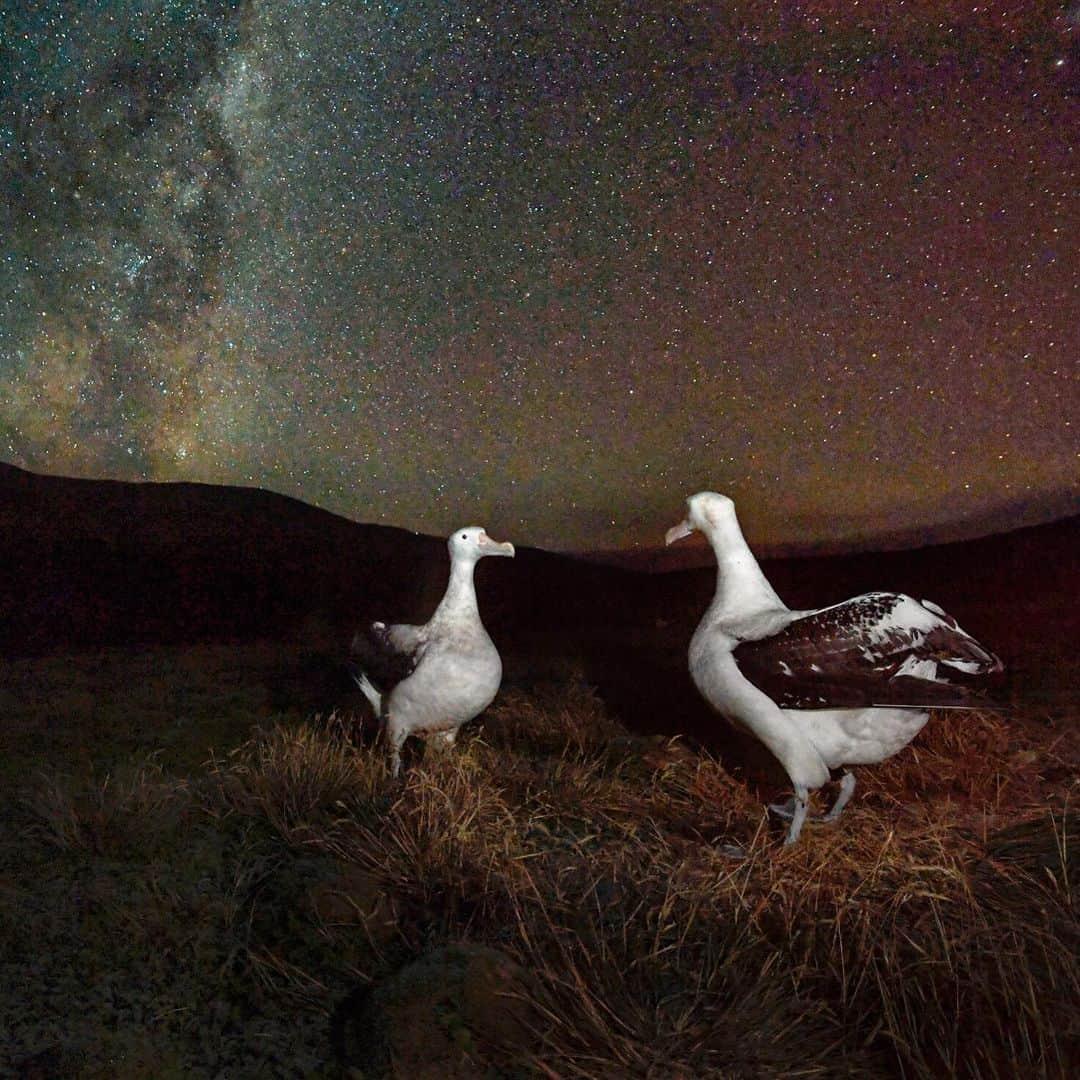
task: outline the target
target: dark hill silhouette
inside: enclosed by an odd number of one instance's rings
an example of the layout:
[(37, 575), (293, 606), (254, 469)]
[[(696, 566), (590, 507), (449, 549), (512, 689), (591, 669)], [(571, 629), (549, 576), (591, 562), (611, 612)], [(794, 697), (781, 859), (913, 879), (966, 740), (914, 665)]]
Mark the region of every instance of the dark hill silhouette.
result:
[[(448, 565), (445, 541), (390, 527), (355, 523), (287, 497), (261, 490), (186, 483), (133, 483), (42, 476), (0, 463), (0, 651), (7, 655), (33, 655), (112, 645), (176, 644), (209, 640), (286, 639), (318, 632), (321, 642), (347, 643), (359, 622), (377, 618), (425, 621), (445, 588)], [(517, 559), (497, 567), (483, 561), (476, 572), (484, 617), (507, 657), (518, 657), (517, 670), (578, 657), (589, 646), (593, 657), (614, 646), (608, 626), (615, 626), (619, 643), (632, 639), (639, 611), (630, 572), (590, 566), (581, 560), (519, 547)]]
[[(355, 523), (287, 497), (260, 490), (185, 483), (131, 483), (41, 476), (0, 463), (0, 651), (11, 657), (99, 647), (246, 639), (315, 640), (322, 648), (343, 650), (358, 622), (378, 617), (407, 621), (427, 619), (446, 582), (446, 542), (395, 528)], [(685, 646), (714, 588), (711, 568), (647, 574), (521, 547), (515, 561), (487, 560), (477, 569), (483, 617), (504, 655), (508, 679), (524, 679), (577, 665), (628, 723), (656, 731), (710, 731), (717, 723), (698, 700), (685, 673)], [(1001, 655), (1014, 675), (1032, 682), (1078, 640), (1077, 588), (1080, 517), (1004, 534), (924, 549), (764, 561), (764, 568), (780, 595), (792, 607), (819, 607), (871, 588), (895, 589), (934, 599)]]
[[(944, 547), (1077, 517), (1080, 510), (1080, 491), (1062, 488), (1036, 494), (1028, 494), (1004, 500), (980, 513), (951, 521), (947, 505), (932, 507), (932, 517), (939, 523), (875, 532), (860, 531), (856, 523), (832, 516), (828, 528), (847, 539), (811, 540), (773, 544), (747, 536), (751, 546), (761, 560), (801, 559), (860, 553), (882, 553), (932, 547)], [(713, 555), (703, 537), (697, 535), (668, 548), (659, 543), (615, 551), (594, 551), (581, 553), (583, 557), (595, 562), (633, 570), (661, 573), (700, 568), (714, 564)], [(785, 522), (789, 532), (799, 524), (808, 537), (820, 531), (821, 523), (804, 517)]]

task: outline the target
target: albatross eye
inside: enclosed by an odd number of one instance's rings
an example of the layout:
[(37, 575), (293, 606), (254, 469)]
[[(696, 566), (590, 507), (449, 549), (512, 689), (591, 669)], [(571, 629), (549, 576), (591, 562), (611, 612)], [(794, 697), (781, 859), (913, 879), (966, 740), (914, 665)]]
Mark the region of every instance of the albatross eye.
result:
[(462, 535), (461, 533), (461, 539), (465, 540), (469, 539), (468, 538), (467, 534), (463, 533)]

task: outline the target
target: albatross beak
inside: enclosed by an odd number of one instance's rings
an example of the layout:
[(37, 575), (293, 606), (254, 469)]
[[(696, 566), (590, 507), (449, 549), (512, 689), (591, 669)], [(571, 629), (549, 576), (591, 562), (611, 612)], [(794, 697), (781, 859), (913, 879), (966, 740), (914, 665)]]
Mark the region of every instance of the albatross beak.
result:
[(512, 543), (506, 542), (502, 543), (494, 541), (485, 534), (480, 537), (478, 544), (483, 554), (514, 557), (515, 555), (515, 549)]
[(668, 546), (675, 542), (688, 536), (694, 531), (694, 528), (688, 521), (684, 521), (673, 527), (668, 530), (665, 535), (665, 546)]

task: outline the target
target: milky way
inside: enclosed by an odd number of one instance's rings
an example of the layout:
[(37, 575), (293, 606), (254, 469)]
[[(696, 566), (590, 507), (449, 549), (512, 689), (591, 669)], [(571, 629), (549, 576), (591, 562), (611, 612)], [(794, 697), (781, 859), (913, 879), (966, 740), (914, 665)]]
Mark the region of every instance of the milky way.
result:
[(353, 517), (441, 533), (470, 520), (517, 541), (571, 550), (657, 543), (689, 492), (708, 486), (736, 497), (750, 538), (761, 543), (851, 539), (967, 521), (1007, 524), (1076, 507), (1077, 459), (1080, 8), (1051, 3), (658, 3), (243, 2), (158, 0), (79, 4), (56, 0), (2, 15), (0, 146), (0, 457), (44, 472), (132, 479), (189, 479), (267, 486)]

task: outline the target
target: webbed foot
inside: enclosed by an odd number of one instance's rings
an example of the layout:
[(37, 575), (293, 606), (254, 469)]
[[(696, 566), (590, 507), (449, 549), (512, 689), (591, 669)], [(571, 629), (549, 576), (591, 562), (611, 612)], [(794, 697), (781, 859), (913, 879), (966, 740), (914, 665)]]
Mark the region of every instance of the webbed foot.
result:
[(796, 808), (797, 800), (793, 797), (781, 804), (768, 804), (767, 809), (776, 816), (783, 820), (790, 821), (794, 819)]
[(747, 850), (740, 845), (736, 844), (718, 844), (715, 849), (718, 853), (727, 858), (734, 860), (741, 861), (747, 859)]

